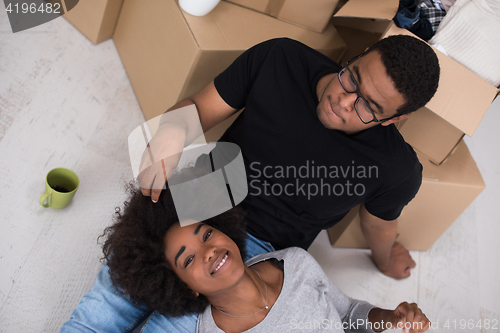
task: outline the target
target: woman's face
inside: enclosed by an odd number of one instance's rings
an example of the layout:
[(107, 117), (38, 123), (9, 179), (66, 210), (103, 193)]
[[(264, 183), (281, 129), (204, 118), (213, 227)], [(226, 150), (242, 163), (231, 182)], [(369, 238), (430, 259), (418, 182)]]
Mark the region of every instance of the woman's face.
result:
[(164, 239), (166, 259), (180, 279), (186, 283), (190, 289), (208, 297), (213, 294), (220, 291), (231, 287), (243, 276), (245, 267), (238, 248), (234, 241), (223, 233), (206, 224), (200, 223), (196, 223), (183, 227), (177, 223), (168, 230)]

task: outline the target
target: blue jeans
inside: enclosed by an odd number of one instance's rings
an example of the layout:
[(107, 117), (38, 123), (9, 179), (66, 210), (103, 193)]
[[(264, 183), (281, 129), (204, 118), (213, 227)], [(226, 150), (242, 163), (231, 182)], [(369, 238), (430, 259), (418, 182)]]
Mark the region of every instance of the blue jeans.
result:
[[(73, 312), (70, 319), (62, 326), (61, 333), (77, 332), (134, 333), (138, 332), (145, 333), (162, 332), (185, 333), (195, 333), (198, 314), (180, 317), (170, 317), (161, 315), (144, 307), (135, 307), (127, 296), (121, 295), (113, 285), (110, 278), (108, 265), (105, 265), (100, 271), (92, 288), (82, 299), (77, 307)], [(247, 255), (245, 261), (259, 254), (275, 251), (271, 244), (248, 235), (246, 247)]]

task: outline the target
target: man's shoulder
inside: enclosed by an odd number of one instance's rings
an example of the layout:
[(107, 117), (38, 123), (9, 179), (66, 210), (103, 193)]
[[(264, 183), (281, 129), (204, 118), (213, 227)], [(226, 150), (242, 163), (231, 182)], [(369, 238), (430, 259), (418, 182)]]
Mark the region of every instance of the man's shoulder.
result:
[(286, 37), (279, 37), (281, 38), (277, 38), (271, 39), (265, 42), (261, 43), (261, 45), (265, 45), (267, 44), (271, 46), (284, 48), (311, 49), (310, 47), (299, 41)]
[(396, 155), (395, 157), (400, 158), (402, 155), (414, 161), (418, 161), (416, 153), (411, 145), (407, 143), (395, 125), (391, 123), (391, 125), (384, 127), (380, 126), (385, 132), (383, 146), (393, 154), (390, 155)]
[(281, 37), (268, 40), (257, 45), (256, 47), (265, 49), (270, 52), (276, 51), (281, 55), (285, 56), (286, 58), (297, 57), (301, 58), (302, 60), (307, 59), (315, 59), (319, 60), (324, 61), (333, 65), (339, 65), (328, 57), (320, 52), (301, 42), (287, 37)]
[(274, 51), (275, 50), (298, 50), (310, 48), (308, 46), (299, 41), (286, 37), (281, 37), (279, 38), (275, 38), (264, 41), (253, 46), (251, 49), (258, 50)]
[[(422, 168), (415, 151), (411, 145), (407, 143), (393, 123), (387, 127), (377, 126), (378, 128), (371, 136), (372, 140), (377, 141), (377, 149), (370, 150), (371, 157), (378, 161), (382, 167), (383, 166), (386, 171), (387, 176), (396, 181), (400, 177), (405, 177), (411, 174), (418, 177), (421, 173)], [(364, 137), (365, 141), (371, 137)]]

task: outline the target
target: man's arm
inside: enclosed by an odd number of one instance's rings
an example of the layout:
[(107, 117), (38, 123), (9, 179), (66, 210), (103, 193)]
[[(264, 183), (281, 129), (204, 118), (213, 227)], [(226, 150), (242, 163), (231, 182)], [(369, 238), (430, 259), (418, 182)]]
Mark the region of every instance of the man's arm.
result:
[(416, 303), (401, 302), (395, 310), (389, 310), (378, 308), (371, 309), (368, 315), (368, 319), (375, 331), (380, 332), (386, 329), (403, 329), (403, 332), (424, 332), (429, 328), (430, 324), (429, 320)]
[(213, 127), (237, 112), (238, 110), (233, 108), (226, 103), (219, 94), (216, 89), (213, 81), (203, 89), (197, 93), (182, 101), (181, 101), (168, 110), (176, 109), (177, 104), (189, 102), (196, 105), (204, 133)]
[[(150, 165), (143, 169), (138, 177), (143, 195), (147, 196), (151, 196), (152, 201), (156, 202), (167, 179), (177, 166), (183, 148), (188, 145), (199, 136), (198, 126), (193, 126), (197, 121), (193, 121), (192, 111), (189, 115), (190, 110), (185, 113), (186, 117), (176, 118), (172, 118), (175, 120), (160, 121), (160, 125), (157, 132), (149, 143), (147, 148), (143, 155), (142, 163)], [(217, 91), (213, 81), (199, 92), (177, 103), (164, 113), (193, 105), (197, 113), (194, 117), (199, 117), (203, 132), (207, 131), (236, 112), (237, 110), (228, 105), (222, 98)], [(152, 159), (150, 156), (160, 156), (162, 159), (151, 164), (147, 162)]]
[(379, 218), (369, 213), (362, 204), (359, 214), (362, 232), (372, 252), (372, 257), (379, 270), (386, 275), (398, 279), (406, 278), (410, 276), (410, 269), (416, 266), (408, 251), (400, 244), (395, 242), (397, 231), (397, 220), (387, 221)]
[(205, 88), (191, 96), (178, 102), (164, 113), (186, 106), (194, 104), (196, 106), (200, 119), (203, 130), (205, 132), (232, 115), (238, 110), (233, 108), (226, 103), (219, 94), (216, 89), (213, 80)]

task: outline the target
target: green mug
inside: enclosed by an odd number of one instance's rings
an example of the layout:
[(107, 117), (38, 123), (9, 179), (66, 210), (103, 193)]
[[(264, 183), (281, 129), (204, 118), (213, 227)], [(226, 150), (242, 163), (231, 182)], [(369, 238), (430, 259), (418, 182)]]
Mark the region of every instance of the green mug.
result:
[(70, 202), (74, 196), (79, 186), (79, 177), (72, 171), (65, 168), (57, 168), (50, 170), (46, 177), (45, 188), (45, 193), (40, 197), (39, 202), (44, 208), (51, 207), (57, 209), (65, 208)]

